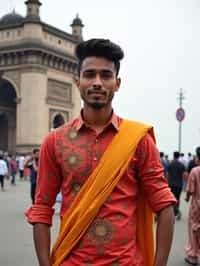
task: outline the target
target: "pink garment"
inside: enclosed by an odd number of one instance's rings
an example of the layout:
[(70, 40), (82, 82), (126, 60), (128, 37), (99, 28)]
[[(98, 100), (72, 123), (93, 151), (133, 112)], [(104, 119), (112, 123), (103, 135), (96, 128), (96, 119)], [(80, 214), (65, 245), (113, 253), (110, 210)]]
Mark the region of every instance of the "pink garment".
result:
[(198, 167), (193, 168), (189, 176), (186, 191), (190, 193), (191, 193), (192, 199), (189, 210), (188, 231), (188, 243), (186, 249), (186, 253), (188, 257), (195, 257), (193, 258), (200, 256), (200, 166), (196, 166)]

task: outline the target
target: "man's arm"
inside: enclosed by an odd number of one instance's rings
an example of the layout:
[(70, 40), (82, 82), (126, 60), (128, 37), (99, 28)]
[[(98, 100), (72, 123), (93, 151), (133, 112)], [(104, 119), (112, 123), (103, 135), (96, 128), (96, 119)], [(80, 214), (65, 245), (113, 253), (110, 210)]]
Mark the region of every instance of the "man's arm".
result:
[(39, 263), (39, 266), (51, 266), (50, 259), (50, 226), (46, 225), (47, 224), (35, 223), (33, 229), (34, 242), (37, 255)]
[(166, 266), (167, 264), (169, 254), (171, 247), (173, 237), (174, 221), (174, 215), (173, 208), (172, 206), (168, 206), (162, 210), (158, 213), (157, 223), (156, 242), (156, 250), (154, 266)]

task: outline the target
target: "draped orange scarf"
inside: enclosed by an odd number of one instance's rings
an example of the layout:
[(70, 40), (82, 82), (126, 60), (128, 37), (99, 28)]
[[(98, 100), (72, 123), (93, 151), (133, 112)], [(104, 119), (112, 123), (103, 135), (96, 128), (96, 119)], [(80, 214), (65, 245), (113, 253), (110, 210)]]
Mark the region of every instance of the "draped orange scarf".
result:
[[(145, 134), (149, 131), (154, 139), (153, 128), (138, 122), (124, 120), (121, 124), (118, 132), (104, 153), (98, 165), (84, 184), (71, 206), (62, 219), (59, 234), (53, 248), (51, 256), (52, 264), (54, 266), (59, 266), (69, 254), (73, 247), (77, 244), (88, 228), (99, 211), (101, 207), (124, 173), (130, 161), (134, 154), (139, 142)], [(143, 254), (145, 266), (153, 266), (154, 252), (153, 225), (153, 215), (142, 194), (140, 194), (137, 205), (137, 242)]]

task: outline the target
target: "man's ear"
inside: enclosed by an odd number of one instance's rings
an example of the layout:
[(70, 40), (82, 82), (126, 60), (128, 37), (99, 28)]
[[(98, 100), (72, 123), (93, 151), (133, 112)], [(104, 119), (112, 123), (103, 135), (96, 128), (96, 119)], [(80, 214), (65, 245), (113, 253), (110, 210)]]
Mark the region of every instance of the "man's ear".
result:
[(116, 83), (116, 91), (118, 91), (120, 87), (121, 83), (121, 78), (117, 78)]
[(74, 76), (74, 81), (77, 87), (79, 88), (80, 86), (80, 79), (77, 75), (75, 78)]

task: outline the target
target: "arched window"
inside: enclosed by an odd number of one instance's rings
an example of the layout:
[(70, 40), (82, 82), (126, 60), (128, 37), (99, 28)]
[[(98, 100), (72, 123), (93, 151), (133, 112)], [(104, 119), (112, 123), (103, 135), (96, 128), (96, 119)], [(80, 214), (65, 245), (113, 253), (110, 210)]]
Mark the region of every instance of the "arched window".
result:
[(54, 129), (59, 127), (65, 123), (65, 121), (62, 115), (61, 114), (57, 114), (54, 118), (53, 123), (53, 127)]

